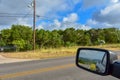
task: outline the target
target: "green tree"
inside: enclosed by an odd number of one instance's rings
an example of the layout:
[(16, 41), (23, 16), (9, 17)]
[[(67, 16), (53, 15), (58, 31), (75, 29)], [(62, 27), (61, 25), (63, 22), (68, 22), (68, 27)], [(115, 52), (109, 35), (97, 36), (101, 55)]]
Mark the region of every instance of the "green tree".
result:
[(7, 44), (11, 44), (11, 39), (10, 41), (11, 35), (11, 29), (3, 29), (2, 31), (1, 29), (1, 34), (2, 42), (4, 42), (7, 46)]
[(41, 48), (45, 47), (47, 43), (49, 43), (50, 36), (50, 32), (48, 31), (46, 31), (42, 29), (41, 30), (37, 30), (36, 33), (36, 42), (39, 46)]
[(29, 26), (17, 25), (12, 25), (11, 32), (11, 37), (10, 35), (11, 43), (11, 44), (16, 45), (18, 48), (18, 50), (26, 50), (30, 49), (31, 51), (32, 45), (31, 47), (32, 43), (32, 28), (28, 27)]
[(116, 28), (106, 28), (108, 29), (104, 29), (105, 39), (106, 42), (109, 43), (118, 43), (119, 42), (118, 37), (116, 30)]
[(77, 34), (75, 29), (73, 28), (67, 28), (63, 33), (63, 40), (65, 44), (66, 47), (66, 44), (69, 45), (66, 43), (75, 44), (76, 46), (77, 42), (77, 35), (75, 34)]
[(99, 34), (97, 29), (92, 29), (88, 31), (90, 35), (92, 45), (93, 44), (94, 45), (98, 45), (99, 44), (98, 40), (99, 38)]
[(26, 42), (22, 39), (18, 40), (15, 40), (11, 43), (17, 47), (17, 51), (20, 51), (25, 49)]
[(29, 26), (17, 25), (12, 25), (11, 32), (12, 30), (11, 35), (12, 40), (14, 40), (23, 39), (31, 42), (32, 38), (32, 28), (28, 27)]
[(5, 41), (1, 39), (0, 42), (0, 46), (5, 46), (7, 44), (4, 42)]
[(84, 41), (85, 35), (86, 35), (84, 30), (76, 30), (77, 35), (76, 33), (77, 39), (77, 44), (80, 45), (85, 45), (87, 44), (82, 41)]
[(91, 40), (89, 34), (84, 34), (82, 38), (81, 39), (81, 45), (84, 45), (82, 46), (87, 45), (91, 45)]
[(57, 47), (61, 47), (63, 43), (61, 35), (58, 35), (60, 34), (56, 31), (52, 31), (51, 34), (50, 42), (48, 43), (52, 46), (50, 47), (55, 47), (56, 48)]

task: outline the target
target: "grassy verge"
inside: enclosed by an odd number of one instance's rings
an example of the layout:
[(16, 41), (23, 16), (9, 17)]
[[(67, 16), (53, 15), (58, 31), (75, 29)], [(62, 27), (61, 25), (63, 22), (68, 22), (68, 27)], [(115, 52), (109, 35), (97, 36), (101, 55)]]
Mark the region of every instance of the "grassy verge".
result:
[(120, 44), (107, 44), (107, 45), (93, 46), (80, 46), (65, 48), (66, 47), (55, 49), (42, 49), (33, 51), (21, 52), (6, 53), (0, 54), (3, 56), (11, 58), (24, 59), (42, 59), (53, 58), (64, 57), (71, 56), (75, 56), (76, 54), (77, 48), (82, 47), (88, 47), (101, 48), (111, 50), (120, 50)]
[(75, 56), (75, 55), (77, 48), (78, 47), (69, 47), (71, 48), (66, 48), (52, 49), (42, 49), (33, 51), (21, 52), (6, 53), (2, 53), (1, 55), (5, 57), (14, 58), (16, 58), (19, 59), (17, 58), (22, 59), (42, 59), (53, 58), (64, 57), (71, 56)]

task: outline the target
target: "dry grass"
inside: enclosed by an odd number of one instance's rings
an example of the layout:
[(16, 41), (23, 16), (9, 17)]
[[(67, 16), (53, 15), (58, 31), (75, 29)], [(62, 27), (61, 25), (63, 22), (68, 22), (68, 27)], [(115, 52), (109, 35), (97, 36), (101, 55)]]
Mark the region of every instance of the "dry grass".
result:
[(12, 58), (27, 59), (40, 59), (53, 58), (64, 57), (71, 56), (75, 56), (76, 54), (77, 48), (82, 47), (88, 47), (101, 48), (111, 50), (120, 50), (120, 44), (106, 44), (108, 45), (94, 46), (79, 46), (67, 48), (62, 47), (64, 48), (54, 49), (42, 49), (33, 51), (21, 52), (7, 53), (0, 54), (6, 57)]
[(107, 45), (95, 46), (93, 47), (101, 48), (109, 50), (120, 50), (120, 44), (105, 44)]
[(75, 56), (76, 51), (77, 47), (72, 48), (74, 47), (70, 48), (66, 48), (54, 49), (42, 49), (33, 51), (21, 52), (7, 53), (0, 54), (3, 55), (1, 56), (12, 58), (16, 58), (19, 59), (17, 58), (22, 59), (40, 59), (53, 58), (64, 57), (71, 56)]

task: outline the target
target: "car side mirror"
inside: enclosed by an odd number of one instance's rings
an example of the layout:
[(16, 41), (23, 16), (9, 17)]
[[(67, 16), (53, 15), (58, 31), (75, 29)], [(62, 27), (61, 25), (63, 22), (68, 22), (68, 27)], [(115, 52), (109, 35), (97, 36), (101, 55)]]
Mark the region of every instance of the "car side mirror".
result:
[(101, 49), (89, 48), (79, 48), (77, 52), (76, 61), (76, 65), (79, 67), (88, 71), (102, 75), (106, 75), (109, 74), (110, 56), (109, 52), (106, 50)]
[(76, 60), (76, 64), (78, 67), (88, 71), (94, 73), (101, 75), (111, 75), (115, 77), (120, 78), (120, 61), (116, 60), (118, 59), (116, 54), (115, 53), (108, 50), (95, 48), (79, 48), (77, 51)]

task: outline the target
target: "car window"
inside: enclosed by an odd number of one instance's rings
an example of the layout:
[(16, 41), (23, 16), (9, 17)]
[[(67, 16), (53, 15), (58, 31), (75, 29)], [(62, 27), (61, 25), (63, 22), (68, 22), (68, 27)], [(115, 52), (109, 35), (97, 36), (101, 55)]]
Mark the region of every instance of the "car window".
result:
[[(14, 80), (19, 78), (21, 80), (72, 80), (70, 79), (77, 80), (93, 80), (98, 79), (96, 75), (94, 76), (84, 71), (75, 68), (74, 66), (76, 53), (78, 48), (84, 47), (93, 48), (97, 48), (111, 50), (117, 52), (118, 56), (117, 57), (120, 58), (120, 16), (120, 0), (0, 0), (0, 64), (0, 80), (6, 78), (4, 79), (9, 79)], [(86, 58), (90, 58), (94, 57), (102, 62), (105, 67), (106, 60), (106, 56), (104, 56), (103, 61), (101, 57), (105, 54), (100, 52), (101, 55), (97, 55), (97, 50), (89, 55), (85, 54), (80, 57), (86, 56)], [(104, 80), (110, 80), (111, 77), (107, 77), (107, 79), (98, 78)], [(101, 65), (99, 61), (95, 64)], [(91, 79), (87, 77), (92, 76)], [(87, 51), (83, 51), (84, 54)], [(94, 64), (91, 66), (96, 66)], [(117, 58), (115, 57), (114, 60)]]

